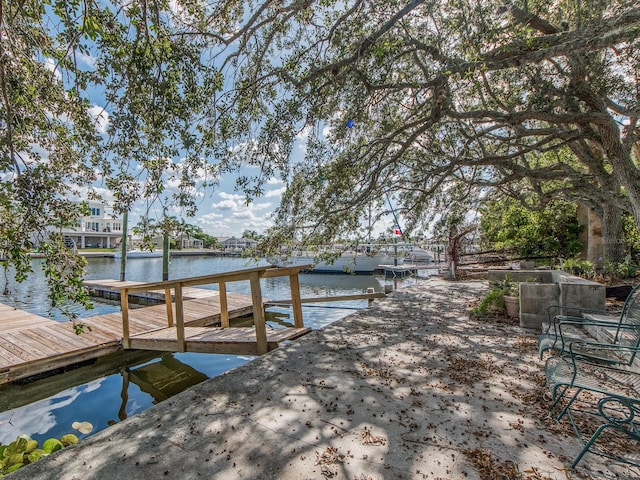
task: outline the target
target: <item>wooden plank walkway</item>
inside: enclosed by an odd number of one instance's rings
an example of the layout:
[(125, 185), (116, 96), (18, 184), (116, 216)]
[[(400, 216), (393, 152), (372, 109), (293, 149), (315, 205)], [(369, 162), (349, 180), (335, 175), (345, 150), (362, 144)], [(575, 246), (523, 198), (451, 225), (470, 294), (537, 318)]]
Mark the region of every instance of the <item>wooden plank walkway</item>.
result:
[[(255, 330), (251, 327), (223, 328), (201, 327), (184, 327), (185, 351), (199, 353), (217, 353), (247, 355), (259, 355)], [(130, 336), (130, 348), (134, 349), (168, 351), (174, 351), (178, 341), (176, 327), (170, 327)], [(297, 338), (310, 332), (311, 328), (267, 328), (267, 346), (269, 351), (277, 347), (279, 343)]]
[[(113, 352), (120, 349), (121, 338), (97, 328), (78, 336), (71, 322), (58, 322), (35, 316), (26, 312), (16, 311), (14, 315), (14, 327), (10, 327), (11, 323), (5, 323), (3, 331), (0, 337), (0, 384), (54, 370)], [(17, 312), (24, 314), (20, 317)]]
[[(120, 289), (124, 287), (131, 287), (145, 284), (144, 282), (126, 281), (122, 281), (110, 279), (100, 279), (85, 281), (84, 285), (89, 291), (92, 296), (106, 298), (116, 300), (120, 300)], [(219, 292), (215, 290), (200, 288), (184, 287), (182, 296), (186, 299), (193, 299), (219, 297)], [(141, 293), (132, 293), (131, 296), (140, 298), (150, 302), (159, 303), (164, 302), (164, 290), (150, 290), (152, 291)], [(228, 294), (231, 297), (235, 294)]]
[[(58, 322), (5, 305), (0, 304), (0, 384), (58, 369), (87, 360), (93, 359), (122, 349), (122, 317), (120, 312), (116, 312), (82, 319), (78, 321), (92, 329), (77, 335), (71, 322)], [(219, 298), (216, 291), (192, 288), (190, 293), (199, 298), (184, 301), (185, 324), (192, 326), (204, 326), (220, 323), (220, 307)], [(131, 309), (129, 316), (131, 334), (135, 334), (167, 328), (167, 313), (165, 304)], [(252, 313), (251, 297), (240, 294), (227, 294), (230, 319)]]
[(27, 328), (39, 325), (46, 325), (57, 322), (52, 320), (20, 310), (14, 307), (2, 304), (0, 304), (0, 335), (5, 332)]

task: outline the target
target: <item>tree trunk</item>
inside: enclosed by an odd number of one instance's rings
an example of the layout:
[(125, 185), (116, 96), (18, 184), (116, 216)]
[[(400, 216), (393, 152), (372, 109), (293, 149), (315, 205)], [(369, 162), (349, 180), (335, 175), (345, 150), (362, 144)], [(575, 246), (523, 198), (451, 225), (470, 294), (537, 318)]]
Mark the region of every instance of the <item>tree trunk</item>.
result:
[(459, 238), (456, 234), (455, 229), (449, 231), (449, 236), (447, 250), (447, 258), (449, 263), (450, 279), (454, 281), (457, 277), (458, 250), (458, 242)]
[[(640, 176), (638, 170), (633, 161), (629, 152), (624, 148), (619, 140), (609, 140), (605, 147), (608, 147), (607, 157), (613, 167), (614, 174), (618, 180), (619, 184), (623, 187), (630, 202), (637, 229), (640, 231)], [(612, 136), (612, 132), (606, 132), (610, 135), (602, 135), (607, 139)]]
[(460, 251), (460, 245), (464, 236), (473, 231), (476, 227), (473, 225), (464, 228), (460, 231), (457, 231), (456, 227), (452, 227), (449, 232), (449, 239), (447, 249), (447, 253), (451, 275), (451, 279), (453, 280), (457, 279), (457, 269)]
[[(609, 113), (603, 99), (588, 88), (582, 88), (579, 93), (579, 98), (591, 106), (594, 111), (602, 114), (603, 120), (595, 126), (599, 135), (599, 142), (612, 168), (613, 174), (620, 186), (624, 188), (626, 195), (630, 202), (637, 229), (640, 231), (640, 171), (634, 162), (631, 153), (631, 147), (622, 140), (619, 126), (616, 119)], [(620, 258), (619, 252), (623, 250), (622, 238), (619, 232), (615, 231), (616, 222), (620, 223), (620, 212), (617, 213), (618, 220), (612, 219), (613, 229), (608, 232), (609, 237), (605, 236), (605, 249), (609, 248), (607, 242), (614, 241), (618, 246), (612, 245), (612, 257), (607, 259)], [(604, 213), (604, 217), (610, 213)]]
[(602, 211), (602, 234), (604, 246), (604, 259), (611, 262), (618, 263), (622, 262), (625, 256), (622, 223), (622, 210), (612, 205), (604, 205)]
[(584, 204), (579, 204), (578, 209), (578, 217), (580, 224), (585, 226), (585, 230), (579, 234), (579, 239), (583, 246), (581, 254), (581, 258), (590, 262), (602, 264), (602, 258), (604, 258), (604, 244), (602, 236), (602, 224), (601, 219), (602, 215), (596, 212), (596, 209)]

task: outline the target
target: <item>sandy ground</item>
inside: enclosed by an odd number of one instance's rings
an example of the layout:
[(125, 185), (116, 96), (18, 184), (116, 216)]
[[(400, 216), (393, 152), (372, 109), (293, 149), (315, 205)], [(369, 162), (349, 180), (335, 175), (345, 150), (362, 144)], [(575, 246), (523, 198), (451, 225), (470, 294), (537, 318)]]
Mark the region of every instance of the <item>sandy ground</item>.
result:
[(10, 475), (10, 479), (327, 479), (363, 480), (386, 479), (589, 479), (640, 478), (640, 471), (588, 454), (575, 471), (566, 469), (581, 447), (567, 425), (554, 422), (549, 413), (541, 361), (537, 357), (534, 332), (501, 322), (470, 320), (467, 311), (487, 287), (485, 282), (449, 282), (434, 279), (396, 292), (339, 322), (312, 333), (228, 373), (205, 382), (142, 413)]

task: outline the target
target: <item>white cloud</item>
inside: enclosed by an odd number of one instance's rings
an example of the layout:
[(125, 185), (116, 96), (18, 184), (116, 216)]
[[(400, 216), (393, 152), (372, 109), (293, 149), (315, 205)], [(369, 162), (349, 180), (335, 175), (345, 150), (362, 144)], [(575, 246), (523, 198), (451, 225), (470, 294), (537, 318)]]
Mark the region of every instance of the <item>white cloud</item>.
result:
[(254, 214), (250, 211), (248, 210), (243, 210), (245, 211), (236, 212), (232, 214), (232, 218), (236, 219), (237, 220), (255, 220), (256, 218)]
[(229, 215), (225, 215), (216, 212), (212, 212), (197, 217), (194, 223), (196, 224), (206, 232), (215, 236), (229, 236), (233, 235), (238, 236), (240, 235), (239, 228), (241, 227), (232, 228), (232, 224), (228, 223)]
[(95, 185), (93, 187), (89, 188), (85, 186), (76, 187), (75, 191), (78, 195), (68, 195), (68, 200), (78, 201), (87, 200), (89, 197), (89, 192), (99, 195), (105, 203), (107, 208), (113, 207), (114, 199), (113, 193), (111, 190), (104, 187), (100, 187)]
[(244, 201), (245, 197), (244, 195), (239, 194), (235, 194), (224, 192), (218, 192), (218, 196), (223, 199), (227, 200), (238, 201)]
[(114, 200), (113, 191), (107, 188), (103, 187), (94, 187), (93, 190), (101, 196), (108, 202), (112, 202)]
[(246, 152), (257, 151), (258, 147), (258, 144), (256, 140), (251, 140), (251, 141), (240, 143), (236, 145), (229, 148), (230, 153), (237, 155), (242, 154)]
[(106, 378), (101, 378), (96, 380), (95, 380), (85, 384), (85, 393), (88, 393), (99, 389), (104, 381), (105, 379)]
[(174, 14), (180, 13), (182, 9), (181, 9), (179, 4), (178, 1), (174, 0), (170, 0), (169, 3), (169, 7), (170, 11)]
[(268, 179), (266, 183), (269, 185), (281, 185), (284, 183), (282, 179), (274, 177), (272, 177)]
[(286, 190), (286, 186), (281, 188), (277, 189), (266, 192), (264, 196), (266, 198), (280, 197)]
[(95, 69), (97, 65), (97, 59), (94, 57), (79, 50), (76, 50), (75, 53), (76, 58), (78, 58), (80, 62), (89, 67), (92, 69)]
[(96, 129), (99, 133), (105, 134), (107, 130), (109, 123), (109, 114), (104, 108), (97, 105), (93, 105), (93, 106), (89, 108), (88, 113), (94, 120), (94, 122)]
[(260, 211), (268, 209), (272, 209), (273, 205), (270, 201), (265, 203), (253, 203), (247, 208), (252, 211)]
[(298, 132), (295, 137), (299, 140), (306, 140), (308, 137), (311, 131), (311, 127), (310, 126), (306, 126)]
[(272, 222), (270, 218), (273, 207), (273, 202), (255, 202), (248, 205), (244, 204), (244, 196), (222, 192), (221, 196), (222, 200), (216, 203), (212, 203), (209, 209), (212, 212), (197, 216), (194, 223), (200, 226), (204, 231), (216, 236), (239, 236), (247, 229), (261, 232), (272, 226)]
[[(198, 168), (196, 169), (190, 169), (190, 174), (194, 180), (194, 181), (198, 182), (200, 181), (211, 180), (211, 174), (207, 174), (204, 168)], [(182, 172), (184, 170), (185, 166), (184, 158), (179, 162), (173, 165), (178, 172)]]
[(234, 211), (238, 209), (239, 205), (235, 202), (231, 200), (223, 200), (223, 201), (216, 203), (211, 204), (211, 208), (221, 210), (230, 210)]
[(181, 207), (177, 205), (170, 205), (167, 210), (167, 214), (170, 216), (174, 216), (179, 217), (181, 216), (183, 212)]
[(233, 220), (242, 221), (241, 230), (243, 231), (247, 229), (262, 231), (270, 227), (273, 223), (268, 215), (263, 215), (257, 216), (253, 211), (249, 210), (245, 210), (238, 212), (234, 212), (231, 216)]
[(176, 191), (178, 190), (180, 184), (180, 180), (179, 179), (175, 177), (170, 177), (172, 178), (166, 179), (164, 184), (166, 189)]
[(36, 164), (40, 163), (40, 164), (48, 162), (49, 156), (49, 151), (44, 148), (38, 144), (34, 143), (30, 143), (31, 151), (26, 153), (22, 153), (21, 157), (25, 164), (29, 165)]
[(306, 155), (307, 151), (308, 151), (308, 147), (306, 142), (298, 141), (295, 144), (295, 150), (293, 152), (295, 156), (297, 151), (301, 152), (300, 154), (296, 154), (299, 156), (300, 155)]
[(10, 443), (18, 436), (24, 434), (30, 435), (41, 434), (45, 434), (57, 425), (57, 421), (55, 410), (69, 406), (77, 399), (81, 392), (78, 388), (72, 388), (63, 391), (52, 397), (42, 400), (11, 410), (0, 413), (0, 423), (3, 427), (0, 430), (0, 441), (4, 444)]
[(44, 62), (44, 65), (46, 69), (54, 73), (54, 75), (57, 80), (61, 80), (62, 78), (60, 71), (57, 68), (57, 66), (52, 58), (46, 58)]
[(211, 212), (200, 216), (199, 218), (204, 221), (207, 222), (217, 221), (219, 219), (224, 218), (224, 215), (215, 212)]

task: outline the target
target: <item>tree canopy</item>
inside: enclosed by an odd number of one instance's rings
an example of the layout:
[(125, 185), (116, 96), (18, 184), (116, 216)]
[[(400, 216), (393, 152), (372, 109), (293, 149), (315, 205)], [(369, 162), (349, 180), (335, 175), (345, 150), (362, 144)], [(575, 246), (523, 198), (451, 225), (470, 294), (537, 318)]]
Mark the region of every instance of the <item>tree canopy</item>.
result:
[[(348, 232), (367, 234), (368, 220), (382, 220), (391, 200), (406, 233), (446, 214), (450, 206), (475, 210), (492, 189), (537, 199), (541, 207), (559, 196), (585, 203), (602, 215), (605, 236), (621, 235), (623, 212), (629, 212), (640, 226), (640, 173), (637, 162), (640, 62), (640, 9), (636, 2), (621, 0), (507, 0), (499, 5), (489, 0), (316, 0), (184, 0), (178, 1), (0, 0), (0, 163), (0, 245), (5, 263), (25, 275), (30, 267), (24, 253), (38, 240), (62, 249), (55, 228), (76, 223), (83, 209), (69, 199), (98, 197), (102, 186), (110, 191), (117, 212), (125, 212), (140, 197), (179, 206), (193, 215), (199, 190), (216, 185), (223, 171), (239, 171), (237, 187), (250, 200), (262, 194), (266, 180), (275, 175), (285, 180), (287, 188), (262, 249), (278, 249), (286, 242), (325, 243)], [(59, 260), (52, 263), (52, 279), (70, 265)], [(620, 256), (615, 238), (610, 238), (608, 256)], [(303, 141), (304, 158), (293, 155), (295, 143)], [(75, 263), (68, 274), (74, 279), (83, 265)], [(167, 193), (168, 182), (180, 186), (176, 194)], [(98, 90), (102, 104), (91, 103)]]
[[(261, 140), (262, 148), (251, 151), (254, 162), (267, 160), (289, 179), (289, 188), (278, 213), (278, 229), (289, 226), (286, 236), (295, 232), (328, 239), (338, 231), (355, 228), (370, 202), (379, 202), (387, 194), (396, 196), (399, 209), (412, 227), (425, 218), (425, 207), (445, 207), (452, 181), (498, 188), (527, 178), (539, 190), (538, 183), (559, 180), (604, 214), (614, 209), (630, 211), (640, 221), (639, 170), (630, 153), (638, 134), (638, 40), (640, 11), (632, 1), (511, 1), (497, 8), (494, 2), (460, 1), (363, 2), (308, 2), (294, 14), (276, 15), (270, 8), (243, 29), (240, 76), (228, 104), (251, 106), (233, 109), (234, 139), (244, 134)], [(295, 133), (304, 131), (308, 136), (306, 161), (295, 165), (283, 163), (283, 152), (290, 151)], [(568, 148), (574, 161), (539, 165), (538, 155)], [(259, 177), (245, 191), (259, 191)], [(273, 60), (277, 51), (283, 60)]]

